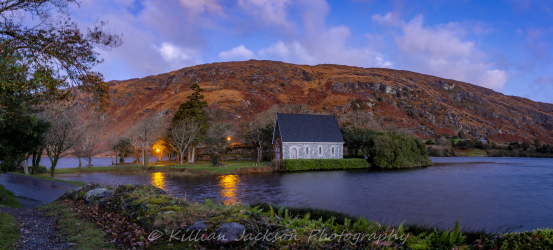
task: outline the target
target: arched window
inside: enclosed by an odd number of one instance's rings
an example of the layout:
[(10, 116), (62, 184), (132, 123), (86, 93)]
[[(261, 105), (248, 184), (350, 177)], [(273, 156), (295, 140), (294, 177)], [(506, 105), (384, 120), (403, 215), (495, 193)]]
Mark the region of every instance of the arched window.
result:
[(319, 154), (322, 154), (322, 148), (323, 147), (319, 146)]
[(309, 148), (308, 145), (305, 149), (305, 158), (308, 159), (310, 158), (309, 153)]
[(332, 150), (332, 155), (336, 154), (335, 153), (335, 150), (334, 145), (331, 150)]

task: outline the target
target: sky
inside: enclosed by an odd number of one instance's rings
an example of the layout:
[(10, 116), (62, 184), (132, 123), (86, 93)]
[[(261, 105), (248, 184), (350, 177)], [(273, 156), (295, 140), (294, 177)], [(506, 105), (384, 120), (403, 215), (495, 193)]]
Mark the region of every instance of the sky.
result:
[(123, 35), (123, 46), (106, 51), (99, 50), (104, 62), (94, 68), (105, 75), (106, 80), (122, 80), (164, 73), (190, 66), (215, 62), (242, 61), (251, 59), (283, 61), (288, 63), (314, 65), (321, 64), (339, 64), (369, 68), (376, 67), (412, 71), (466, 82), (492, 89), (505, 94), (523, 97), (536, 101), (553, 103), (553, 1), (529, 0), (482, 1), (456, 0), (379, 1), (373, 0), (122, 0), (82, 0), (80, 6), (71, 6), (71, 17), (83, 28), (92, 26), (93, 22), (108, 21), (109, 30)]

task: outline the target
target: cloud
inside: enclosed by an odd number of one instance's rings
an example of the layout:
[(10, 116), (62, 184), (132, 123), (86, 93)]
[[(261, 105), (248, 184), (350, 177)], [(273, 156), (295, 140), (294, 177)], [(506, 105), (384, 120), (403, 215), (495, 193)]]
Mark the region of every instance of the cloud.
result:
[(382, 55), (374, 51), (367, 47), (363, 48), (351, 48), (346, 46), (348, 38), (351, 34), (350, 30), (344, 26), (332, 27), (325, 31), (318, 34), (312, 34), (304, 38), (287, 42), (281, 40), (259, 51), (259, 55), (263, 57), (295, 63), (312, 65), (325, 63), (367, 67), (384, 67), (389, 68), (393, 67), (393, 63), (384, 60)]
[(372, 20), (378, 23), (385, 25), (389, 25), (393, 26), (397, 25), (401, 23), (400, 16), (399, 12), (389, 12), (385, 15), (376, 14), (372, 16)]
[(244, 12), (252, 16), (256, 17), (257, 21), (262, 22), (268, 24), (273, 24), (278, 26), (282, 26), (286, 28), (291, 28), (294, 26), (293, 23), (288, 20), (287, 9), (291, 2), (290, 0), (239, 0), (238, 5)]
[(238, 61), (242, 60), (255, 59), (256, 57), (254, 53), (250, 50), (248, 50), (245, 46), (241, 45), (239, 46), (234, 48), (230, 50), (219, 53), (218, 57), (222, 60), (225, 61), (231, 61), (233, 60)]
[(423, 16), (419, 14), (406, 23), (393, 13), (388, 13), (384, 15), (373, 15), (372, 20), (384, 26), (395, 25), (394, 38), (395, 46), (398, 50), (396, 67), (414, 71), (467, 82), (496, 90), (502, 90), (510, 75), (506, 71), (495, 68), (493, 63), (489, 62), (487, 55), (478, 48), (474, 42), (464, 38), (472, 28), (465, 24), (452, 22), (431, 27), (425, 26)]
[(201, 55), (200, 51), (195, 50), (187, 48), (180, 48), (164, 41), (161, 46), (162, 47), (152, 46), (157, 50), (164, 60), (172, 66), (171, 69), (179, 69), (191, 65), (201, 64)]
[(553, 84), (553, 78), (547, 77), (541, 77), (537, 79), (534, 82), (542, 87), (545, 87), (547, 85)]
[(369, 43), (354, 47), (349, 45), (352, 35), (350, 28), (342, 25), (327, 27), (325, 21), (330, 9), (329, 5), (325, 1), (319, 0), (307, 0), (298, 3), (297, 7), (300, 11), (299, 15), (302, 21), (301, 32), (297, 32), (298, 35), (289, 39), (279, 39), (277, 42), (259, 50), (257, 54), (261, 57), (274, 60), (279, 60), (292, 63), (313, 65), (318, 64), (336, 64), (366, 67), (393, 67), (393, 63), (385, 59), (386, 56), (373, 50)]

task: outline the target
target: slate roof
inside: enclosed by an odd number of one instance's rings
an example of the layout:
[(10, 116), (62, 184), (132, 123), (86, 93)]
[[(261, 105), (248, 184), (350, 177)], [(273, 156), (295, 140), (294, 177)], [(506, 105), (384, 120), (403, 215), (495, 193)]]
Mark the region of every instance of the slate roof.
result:
[(276, 121), (277, 120), (282, 142), (335, 142), (342, 143), (344, 142), (337, 119), (333, 116), (325, 115), (288, 114), (282, 113), (277, 113)]

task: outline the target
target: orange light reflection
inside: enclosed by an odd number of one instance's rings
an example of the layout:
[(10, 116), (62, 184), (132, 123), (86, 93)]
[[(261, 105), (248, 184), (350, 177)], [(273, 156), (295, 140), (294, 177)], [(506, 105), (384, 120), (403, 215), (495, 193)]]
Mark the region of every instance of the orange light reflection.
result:
[(224, 199), (223, 203), (226, 205), (238, 203), (237, 194), (237, 185), (239, 181), (238, 175), (226, 175), (222, 176), (219, 176), (219, 184), (222, 188), (221, 190), (221, 194)]
[(157, 172), (152, 174), (151, 184), (156, 187), (161, 189), (165, 190), (165, 178), (164, 173), (160, 172)]

